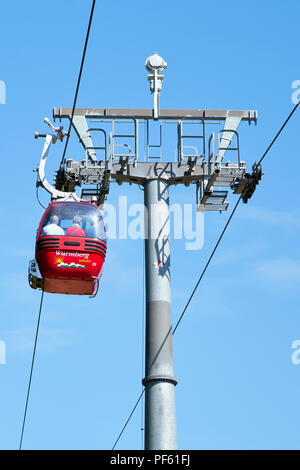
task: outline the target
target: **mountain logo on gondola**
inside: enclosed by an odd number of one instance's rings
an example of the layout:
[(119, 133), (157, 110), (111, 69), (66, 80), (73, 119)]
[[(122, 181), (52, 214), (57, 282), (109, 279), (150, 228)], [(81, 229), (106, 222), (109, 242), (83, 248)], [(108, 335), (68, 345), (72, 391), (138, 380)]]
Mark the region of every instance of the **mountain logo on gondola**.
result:
[(63, 261), (61, 261), (58, 265), (57, 263), (57, 267), (67, 268), (71, 268), (86, 269), (86, 266), (82, 265), (81, 264), (72, 262), (69, 264)]

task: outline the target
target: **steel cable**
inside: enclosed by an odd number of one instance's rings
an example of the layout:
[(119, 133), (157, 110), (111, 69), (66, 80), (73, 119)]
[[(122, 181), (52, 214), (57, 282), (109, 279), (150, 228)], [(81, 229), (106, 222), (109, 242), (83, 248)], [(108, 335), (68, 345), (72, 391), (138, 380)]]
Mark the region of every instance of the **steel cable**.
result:
[(82, 56), (80, 68), (75, 94), (70, 121), (64, 149), (61, 161), (61, 164), (63, 164), (65, 160), (65, 157), (68, 144), (71, 131), (72, 123), (76, 106), (78, 93), (82, 74), (85, 57), (89, 38), (90, 30), (91, 27), (96, 0), (93, 0), (90, 15), (87, 31), (86, 36), (83, 53)]
[(24, 413), (22, 427), (20, 441), (19, 446), (19, 450), (23, 449), (22, 448), (22, 445), (27, 414), (27, 412), (29, 399), (31, 387), (32, 377), (35, 359), (37, 342), (38, 338), (42, 308), (44, 296), (44, 291), (42, 290), (38, 319), (35, 337), (33, 353), (30, 372), (27, 394)]

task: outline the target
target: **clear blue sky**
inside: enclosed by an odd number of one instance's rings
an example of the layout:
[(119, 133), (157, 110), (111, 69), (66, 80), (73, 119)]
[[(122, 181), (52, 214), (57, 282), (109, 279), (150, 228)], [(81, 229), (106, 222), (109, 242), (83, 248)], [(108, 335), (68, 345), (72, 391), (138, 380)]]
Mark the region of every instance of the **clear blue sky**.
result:
[[(298, 110), (265, 161), (263, 181), (249, 204), (240, 206), (221, 245), (174, 338), (178, 439), (179, 449), (299, 449), (299, 420), (300, 366), (292, 363), (292, 342), (300, 338), (299, 303), (300, 269), (299, 229), (299, 136), (300, 115)], [(78, 100), (78, 106), (109, 107), (152, 107), (144, 65), (145, 58), (157, 51), (169, 62), (160, 103), (166, 108), (258, 109), (258, 127), (241, 126), (241, 158), (250, 165), (260, 157), (292, 108), (292, 82), (300, 79), (299, 52), (299, 2), (235, 1), (222, 2), (176, 1), (153, 2), (128, 1), (102, 2), (98, 0)], [(2, 255), (0, 340), (6, 343), (6, 365), (0, 365), (0, 448), (15, 449), (19, 443), (40, 295), (29, 288), (27, 281), (28, 260), (33, 256), (36, 229), (43, 212), (35, 197), (35, 175), (32, 171), (39, 161), (42, 143), (33, 139), (34, 130), (45, 131), (43, 116), (51, 117), (53, 106), (72, 106), (91, 2), (52, 0), (50, 8), (44, 1), (2, 2), (0, 19), (1, 60), (0, 77), (6, 84), (6, 105), (0, 105), (0, 150), (2, 166), (1, 205), (1, 237)], [(141, 240), (111, 240), (100, 291), (96, 299), (46, 295), (44, 304), (23, 449), (110, 449), (140, 393), (143, 374), (142, 352), (143, 300), (143, 244)], [(205, 245), (201, 251), (184, 251), (184, 241), (173, 241), (171, 258), (173, 319), (178, 318), (229, 214), (210, 213), (205, 215)], [(142, 409), (138, 407), (117, 448), (139, 450), (142, 446), (141, 423)], [(128, 193), (130, 202), (142, 202), (142, 192), (136, 187), (112, 186), (109, 203)], [(194, 202), (194, 190), (172, 187), (171, 202)], [(71, 159), (82, 159), (82, 149), (74, 137), (69, 148)], [(63, 147), (56, 144), (49, 170), (57, 168)], [(46, 205), (49, 196), (42, 192), (41, 198)]]

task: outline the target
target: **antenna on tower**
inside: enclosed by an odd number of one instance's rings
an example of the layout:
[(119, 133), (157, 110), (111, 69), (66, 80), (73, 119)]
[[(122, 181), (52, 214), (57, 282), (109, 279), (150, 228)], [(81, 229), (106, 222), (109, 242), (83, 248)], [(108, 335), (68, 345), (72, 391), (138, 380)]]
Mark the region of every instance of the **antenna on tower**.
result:
[(167, 62), (155, 52), (155, 53), (146, 59), (145, 66), (149, 73), (148, 75), (148, 79), (150, 82), (150, 90), (152, 94), (153, 92), (154, 98), (154, 102), (153, 115), (154, 119), (158, 119), (159, 115), (159, 95), (162, 89), (162, 82), (165, 77), (161, 74), (167, 67)]

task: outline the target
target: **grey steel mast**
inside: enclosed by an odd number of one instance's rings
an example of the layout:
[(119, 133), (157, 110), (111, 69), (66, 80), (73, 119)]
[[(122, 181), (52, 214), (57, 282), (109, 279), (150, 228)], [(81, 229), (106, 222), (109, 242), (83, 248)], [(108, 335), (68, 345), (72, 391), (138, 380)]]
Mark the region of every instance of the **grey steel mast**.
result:
[(177, 382), (174, 377), (172, 338), (170, 267), (170, 231), (169, 192), (168, 183), (162, 179), (156, 178), (146, 182), (144, 188), (144, 195), (146, 218), (145, 224), (147, 231), (145, 241), (146, 296), (146, 332), (145, 377), (142, 382), (145, 387), (145, 449), (177, 449), (176, 417), (175, 406), (175, 386)]
[[(46, 119), (53, 132), (42, 136), (36, 133), (36, 137), (46, 137), (38, 172), (41, 186), (59, 198), (71, 192), (75, 198), (75, 186), (89, 185), (81, 190), (80, 199), (96, 199), (99, 206), (103, 206), (108, 195), (110, 182), (137, 184), (144, 187), (145, 219), (146, 322), (145, 376), (142, 382), (145, 388), (145, 449), (165, 450), (177, 448), (175, 400), (175, 386), (172, 339), (170, 258), (170, 234), (169, 189), (171, 185), (183, 184), (187, 186), (194, 184), (196, 189), (196, 203), (198, 211), (226, 211), (229, 204), (226, 200), (229, 188), (236, 194), (241, 194), (245, 203), (251, 197), (261, 176), (260, 165), (253, 165), (251, 174), (246, 172), (246, 163), (240, 159), (239, 137), (236, 129), (242, 121), (256, 124), (258, 112), (251, 110), (159, 109), (159, 95), (162, 88), (163, 72), (168, 64), (156, 53), (147, 59), (145, 65), (149, 73), (150, 90), (154, 97), (153, 109), (76, 108), (72, 114), (72, 108), (53, 108), (53, 119), (72, 119), (72, 125), (85, 151), (85, 158), (81, 161), (67, 160), (57, 173), (54, 189), (45, 178), (45, 166), (50, 144), (63, 139), (65, 134), (62, 126), (56, 128)], [(174, 161), (164, 161), (162, 149), (163, 126), (170, 123), (176, 124), (177, 137)], [(216, 136), (213, 132), (206, 140), (206, 123), (223, 126)], [(153, 143), (150, 137), (150, 123), (159, 127), (159, 142)], [(237, 162), (223, 162), (226, 151), (234, 151)], [(146, 137), (144, 143), (146, 150), (143, 161), (141, 155), (141, 131), (143, 125)], [(36, 279), (36, 272), (32, 268), (31, 277)], [(124, 132), (117, 130), (123, 125)], [(154, 155), (153, 150), (160, 151)], [(191, 127), (197, 130), (190, 132)]]
[[(156, 450), (177, 449), (176, 411), (175, 406), (175, 386), (177, 382), (174, 377), (172, 334), (170, 259), (170, 226), (169, 193), (168, 181), (156, 175), (144, 183), (145, 229), (145, 270), (146, 288), (145, 369), (145, 376), (143, 383), (145, 390), (145, 449)], [(150, 89), (154, 96), (153, 118), (157, 120), (159, 116), (159, 95), (163, 78), (161, 74), (168, 64), (156, 53), (147, 59), (145, 65), (149, 72)]]

